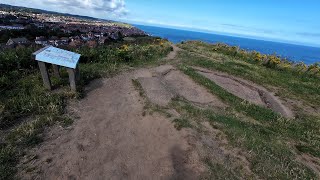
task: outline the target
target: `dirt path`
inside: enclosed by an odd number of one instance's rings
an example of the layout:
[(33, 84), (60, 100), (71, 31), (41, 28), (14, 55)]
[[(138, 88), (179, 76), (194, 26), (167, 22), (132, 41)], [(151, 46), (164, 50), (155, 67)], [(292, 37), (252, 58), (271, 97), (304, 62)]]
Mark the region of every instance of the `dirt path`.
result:
[(166, 58), (167, 60), (171, 60), (176, 59), (174, 58), (178, 55), (177, 54), (181, 49), (174, 44), (172, 44), (173, 51), (172, 51), (168, 54)]
[[(184, 130), (178, 131), (174, 128), (172, 122), (161, 115), (155, 113), (152, 115), (143, 115), (144, 101), (132, 84), (132, 80), (142, 76), (147, 77), (151, 74), (146, 70), (142, 69), (137, 71), (123, 74), (113, 78), (94, 81), (90, 86), (91, 90), (85, 99), (81, 100), (78, 104), (73, 106), (74, 110), (80, 118), (69, 131), (59, 130), (61, 131), (53, 130), (41, 147), (35, 149), (30, 153), (39, 157), (27, 163), (29, 168), (20, 172), (20, 176), (29, 179), (133, 179), (197, 179), (204, 170), (197, 155), (189, 144), (188, 139), (188, 133)], [(26, 172), (31, 169), (39, 169), (39, 172)]]
[[(21, 164), (18, 175), (24, 179), (147, 179), (198, 179), (205, 169), (197, 153), (191, 145), (189, 134), (186, 130), (176, 131), (171, 120), (162, 115), (155, 113), (146, 116), (144, 109), (145, 101), (134, 87), (132, 80), (138, 78), (146, 91), (158, 94), (168, 93), (157, 99), (161, 104), (164, 99), (168, 99), (162, 105), (166, 105), (175, 95), (165, 88), (161, 89), (163, 84), (157, 76), (157, 74), (161, 76), (171, 71), (172, 66), (161, 66), (154, 69), (141, 69), (123, 74), (110, 79), (102, 79), (92, 82), (87, 89), (88, 93), (86, 98), (68, 107), (80, 118), (67, 130), (57, 127), (49, 131), (44, 142), (41, 146), (32, 150)], [(179, 49), (173, 45), (173, 50), (166, 59), (174, 59)]]

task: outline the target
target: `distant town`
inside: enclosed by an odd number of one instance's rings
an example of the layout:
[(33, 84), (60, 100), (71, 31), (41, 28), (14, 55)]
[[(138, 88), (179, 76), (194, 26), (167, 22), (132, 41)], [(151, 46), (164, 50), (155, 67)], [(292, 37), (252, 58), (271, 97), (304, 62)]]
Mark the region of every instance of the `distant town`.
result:
[(28, 11), (15, 10), (8, 8), (0, 8), (0, 48), (15, 48), (21, 46), (39, 45), (44, 46), (51, 45), (57, 47), (65, 46), (78, 47), (85, 46), (92, 47), (121, 39), (126, 37), (145, 36), (148, 34), (130, 25), (123, 23), (103, 20), (89, 19), (78, 17), (67, 16), (58, 14), (43, 13)]

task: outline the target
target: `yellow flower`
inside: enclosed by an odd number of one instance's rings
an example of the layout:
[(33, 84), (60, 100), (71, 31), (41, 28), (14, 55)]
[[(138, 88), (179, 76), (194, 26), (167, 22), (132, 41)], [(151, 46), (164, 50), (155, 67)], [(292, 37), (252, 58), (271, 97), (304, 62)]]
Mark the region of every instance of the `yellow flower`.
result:
[(129, 49), (129, 46), (127, 45), (122, 45), (120, 49), (126, 51), (130, 50)]

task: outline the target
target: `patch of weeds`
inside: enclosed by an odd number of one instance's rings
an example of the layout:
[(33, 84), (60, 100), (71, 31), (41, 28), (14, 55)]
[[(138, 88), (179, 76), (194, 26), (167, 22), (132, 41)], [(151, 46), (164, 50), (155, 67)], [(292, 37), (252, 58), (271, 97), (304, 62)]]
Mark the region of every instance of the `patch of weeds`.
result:
[(237, 179), (243, 179), (239, 177), (240, 176), (234, 173), (231, 168), (228, 168), (218, 163), (213, 163), (208, 159), (206, 159), (205, 162), (209, 170), (209, 179), (221, 180), (230, 179), (236, 180)]
[(146, 96), (142, 86), (138, 80), (136, 79), (132, 79), (133, 86), (134, 86), (137, 91), (138, 91), (140, 96), (144, 98), (146, 98)]
[(63, 127), (68, 127), (72, 125), (74, 121), (71, 117), (62, 117), (61, 120), (59, 120)]
[(177, 118), (179, 119), (175, 119), (173, 120), (174, 126), (177, 130), (181, 130), (183, 128), (192, 128), (192, 125), (188, 119), (182, 118)]
[(15, 147), (11, 146), (7, 146), (1, 145), (0, 148), (0, 179), (11, 179), (13, 174), (15, 174), (16, 170), (16, 164), (18, 161), (17, 152)]
[(41, 142), (41, 138), (39, 135), (43, 132), (44, 128), (53, 124), (59, 120), (59, 118), (55, 116), (51, 116), (46, 115), (42, 116), (36, 117), (36, 119), (32, 121), (29, 121), (21, 125), (17, 128), (13, 130), (9, 133), (7, 137), (7, 141), (16, 146), (26, 146), (24, 147), (32, 146)]
[(319, 158), (320, 158), (320, 152), (314, 148), (311, 147), (306, 145), (297, 145), (295, 146), (299, 152), (303, 153), (307, 153)]
[(132, 83), (134, 87), (139, 93), (140, 97), (141, 97), (145, 100), (145, 104), (143, 108), (144, 110), (144, 116), (146, 115), (147, 111), (149, 111), (150, 110), (152, 106), (150, 101), (148, 99), (144, 91), (142, 86), (138, 80), (136, 79), (132, 79)]

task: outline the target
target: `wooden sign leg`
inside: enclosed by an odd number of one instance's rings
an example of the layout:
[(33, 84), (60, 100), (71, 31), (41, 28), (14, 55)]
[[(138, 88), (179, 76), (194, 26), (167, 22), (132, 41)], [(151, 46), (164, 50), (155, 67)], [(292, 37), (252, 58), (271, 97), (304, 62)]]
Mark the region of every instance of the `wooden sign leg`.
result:
[(50, 78), (48, 73), (48, 69), (47, 68), (46, 63), (39, 61), (38, 62), (38, 63), (40, 70), (43, 81), (45, 88), (48, 88), (46, 89), (51, 90), (51, 83)]
[(76, 91), (76, 73), (74, 69), (68, 68), (67, 69), (69, 75), (69, 79), (70, 85), (72, 91)]
[(58, 65), (54, 65), (53, 63), (52, 67), (53, 65), (53, 69), (55, 77), (60, 78), (61, 78), (60, 73), (60, 69)]

